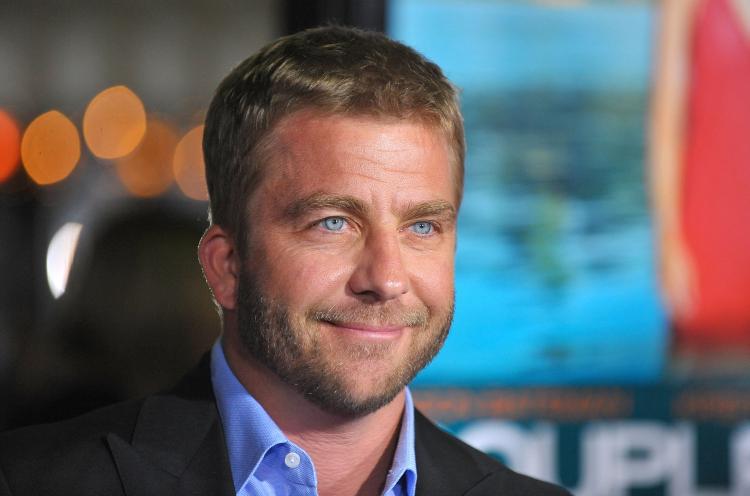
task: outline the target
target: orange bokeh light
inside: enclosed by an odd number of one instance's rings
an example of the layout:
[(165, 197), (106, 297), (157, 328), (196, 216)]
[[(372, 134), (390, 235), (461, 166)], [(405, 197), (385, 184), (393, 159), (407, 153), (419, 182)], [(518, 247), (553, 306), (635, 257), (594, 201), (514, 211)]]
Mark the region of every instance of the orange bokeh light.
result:
[(16, 123), (10, 114), (0, 109), (0, 183), (11, 177), (16, 170), (19, 164), (20, 152), (20, 131)]
[(143, 104), (137, 95), (128, 88), (121, 85), (108, 88), (95, 96), (87, 106), (83, 120), (83, 134), (88, 147), (95, 156), (106, 159), (113, 159), (123, 157), (133, 151), (138, 145), (143, 137), (146, 130), (146, 114)]
[(202, 144), (204, 126), (202, 125), (194, 128), (187, 133), (180, 141), (175, 151), (173, 164), (175, 179), (182, 192), (188, 197), (197, 200), (208, 201), (208, 192), (206, 184), (205, 171)]
[(58, 111), (52, 110), (39, 116), (30, 123), (24, 133), (21, 145), (21, 158), (26, 171), (33, 181), (41, 185), (51, 184), (60, 181), (65, 178), (73, 171), (80, 157), (80, 140), (76, 127), (68, 118)]
[(172, 157), (178, 141), (178, 136), (174, 127), (167, 123), (156, 119), (149, 119), (147, 123), (147, 129), (140, 144), (133, 153), (116, 161), (116, 169), (118, 177), (127, 190), (134, 195), (142, 197), (152, 197), (160, 195), (167, 190), (174, 178), (172, 170)]

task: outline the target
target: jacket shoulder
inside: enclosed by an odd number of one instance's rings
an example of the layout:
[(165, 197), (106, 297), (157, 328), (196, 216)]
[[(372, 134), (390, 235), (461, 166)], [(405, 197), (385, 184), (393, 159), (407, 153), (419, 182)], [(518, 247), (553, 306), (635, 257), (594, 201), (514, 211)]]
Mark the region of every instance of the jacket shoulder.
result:
[[(98, 485), (104, 480), (118, 481), (105, 438), (108, 433), (115, 433), (124, 439), (131, 439), (142, 401), (131, 401), (102, 408), (71, 419), (53, 423), (37, 425), (0, 433), (0, 490), (4, 482), (14, 495), (35, 494), (56, 482), (55, 493), (60, 495), (60, 482), (68, 480), (75, 474), (76, 480), (85, 488), (87, 476), (97, 480)], [(112, 495), (121, 491), (113, 489)]]
[[(66, 421), (35, 426), (0, 434), (0, 496), (50, 494), (61, 496), (97, 495), (118, 496), (128, 487), (129, 494), (231, 494), (232, 483), (223, 435), (211, 386), (209, 356), (208, 352), (198, 365), (173, 389), (138, 400), (115, 404)], [(177, 491), (177, 486), (184, 483), (185, 487)]]
[(474, 448), (447, 432), (436, 426), (420, 412), (415, 411), (415, 445), (418, 468), (418, 494), (431, 495), (453, 495), (464, 494), (472, 496), (570, 496), (569, 492), (559, 486), (517, 473), (488, 455)]

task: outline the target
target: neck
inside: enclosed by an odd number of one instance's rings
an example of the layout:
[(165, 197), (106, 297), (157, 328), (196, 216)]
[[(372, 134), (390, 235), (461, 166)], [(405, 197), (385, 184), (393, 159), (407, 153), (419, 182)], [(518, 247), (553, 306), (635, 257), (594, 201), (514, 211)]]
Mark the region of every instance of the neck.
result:
[(242, 351), (241, 344), (229, 333), (225, 333), (222, 343), (227, 362), (238, 380), (261, 405), (289, 439), (306, 451), (313, 461), (318, 482), (318, 492), (321, 496), (334, 495), (355, 495), (360, 496), (380, 494), (393, 459), (398, 438), (405, 396), (403, 391), (392, 401), (375, 412), (362, 416), (354, 417), (327, 412), (305, 398), (299, 393), (281, 380), (270, 370)]

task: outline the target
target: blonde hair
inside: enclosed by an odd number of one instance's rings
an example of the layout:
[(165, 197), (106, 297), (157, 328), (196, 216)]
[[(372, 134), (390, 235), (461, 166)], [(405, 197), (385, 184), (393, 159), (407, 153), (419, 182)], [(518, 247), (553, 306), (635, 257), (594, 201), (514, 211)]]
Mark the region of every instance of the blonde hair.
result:
[(210, 221), (226, 228), (237, 238), (245, 231), (245, 203), (262, 176), (267, 139), (280, 118), (300, 110), (311, 109), (333, 114), (368, 115), (420, 121), (435, 127), (443, 133), (453, 155), (456, 195), (459, 203), (462, 195), (465, 148), (463, 123), (456, 89), (437, 66), (414, 50), (379, 33), (338, 26), (327, 26), (304, 31), (278, 39), (238, 65), (220, 84), (211, 103), (206, 120), (203, 144), (210, 203)]

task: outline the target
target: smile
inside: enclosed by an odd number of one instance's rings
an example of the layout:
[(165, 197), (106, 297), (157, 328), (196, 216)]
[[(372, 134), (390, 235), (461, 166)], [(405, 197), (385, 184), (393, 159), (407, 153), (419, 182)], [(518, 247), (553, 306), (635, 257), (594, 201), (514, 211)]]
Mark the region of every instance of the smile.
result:
[(373, 325), (349, 322), (339, 322), (323, 321), (324, 324), (342, 332), (350, 333), (359, 337), (369, 339), (384, 340), (395, 339), (402, 335), (405, 328), (404, 326), (378, 325)]

